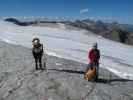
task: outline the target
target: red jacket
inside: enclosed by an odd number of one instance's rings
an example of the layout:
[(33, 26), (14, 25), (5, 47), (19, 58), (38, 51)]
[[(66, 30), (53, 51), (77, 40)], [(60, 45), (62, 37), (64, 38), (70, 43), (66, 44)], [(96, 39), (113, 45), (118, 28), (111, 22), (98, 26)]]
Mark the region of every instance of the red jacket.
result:
[(91, 49), (89, 52), (88, 57), (89, 63), (95, 63), (93, 62), (98, 63), (99, 63), (100, 55), (100, 51), (97, 49)]

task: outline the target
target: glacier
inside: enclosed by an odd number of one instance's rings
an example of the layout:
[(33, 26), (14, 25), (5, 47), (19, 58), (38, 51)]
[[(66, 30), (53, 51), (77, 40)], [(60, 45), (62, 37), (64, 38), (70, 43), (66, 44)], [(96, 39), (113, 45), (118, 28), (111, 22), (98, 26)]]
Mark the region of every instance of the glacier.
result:
[(3, 41), (13, 44), (20, 45), (30, 48), (32, 47), (32, 43), (31, 42), (34, 36), (35, 37), (39, 37), (42, 43), (44, 44), (46, 51), (47, 54), (59, 57), (68, 59), (73, 60), (84, 63), (88, 64), (88, 53), (89, 49), (91, 49), (93, 43), (97, 41), (101, 54), (100, 67), (105, 68), (109, 70), (114, 73), (120, 77), (128, 79), (133, 79), (133, 47), (128, 45), (123, 44), (109, 40), (97, 35), (92, 33), (92, 32), (81, 29), (77, 29), (77, 28), (70, 29), (66, 28), (64, 24), (58, 23), (59, 27), (55, 28), (48, 26), (50, 27), (34, 26), (29, 26), (23, 27), (25, 26), (19, 26), (12, 23), (6, 22), (2, 20), (0, 22), (0, 39)]

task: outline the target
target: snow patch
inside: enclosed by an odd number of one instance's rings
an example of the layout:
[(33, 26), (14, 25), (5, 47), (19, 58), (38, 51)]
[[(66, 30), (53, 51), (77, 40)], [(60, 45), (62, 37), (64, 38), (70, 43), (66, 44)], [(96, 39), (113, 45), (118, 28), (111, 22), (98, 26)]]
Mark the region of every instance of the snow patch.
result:
[(132, 81), (133, 77), (133, 74), (129, 74), (126, 72), (121, 72), (112, 68), (108, 68), (108, 70), (120, 77), (126, 79), (131, 79)]

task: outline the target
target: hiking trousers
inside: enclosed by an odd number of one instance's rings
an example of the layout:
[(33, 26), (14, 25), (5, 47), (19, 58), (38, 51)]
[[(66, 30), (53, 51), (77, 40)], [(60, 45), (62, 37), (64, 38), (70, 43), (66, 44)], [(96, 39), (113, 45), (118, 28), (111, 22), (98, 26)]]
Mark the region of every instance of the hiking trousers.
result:
[[(34, 60), (35, 58), (36, 69), (39, 69), (39, 67), (42, 68), (42, 55), (44, 54), (40, 53), (34, 53), (33, 51)], [(39, 62), (39, 66), (38, 68), (38, 64)]]

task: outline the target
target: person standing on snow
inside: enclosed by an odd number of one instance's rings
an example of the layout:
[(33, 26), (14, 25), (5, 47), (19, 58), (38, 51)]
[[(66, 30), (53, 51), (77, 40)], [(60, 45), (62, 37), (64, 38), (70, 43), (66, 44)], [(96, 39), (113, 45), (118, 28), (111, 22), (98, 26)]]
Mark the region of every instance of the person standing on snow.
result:
[[(44, 63), (44, 66), (42, 66), (42, 56), (43, 56), (44, 50), (43, 50), (43, 44), (40, 43), (40, 39), (39, 38), (33, 38), (32, 42), (33, 44), (32, 45), (33, 45), (33, 48), (32, 48), (32, 53), (35, 60), (35, 64), (36, 64), (36, 70), (40, 69), (42, 70), (45, 69), (46, 66), (46, 63)], [(38, 62), (39, 62), (39, 67), (38, 67)], [(40, 67), (40, 68), (39, 68)]]
[(99, 66), (100, 54), (100, 50), (98, 48), (98, 44), (96, 43), (94, 43), (92, 48), (89, 52), (88, 56), (89, 62), (89, 67), (91, 68), (96, 67), (96, 72), (95, 81), (99, 80), (98, 79), (98, 76), (99, 72), (98, 74), (99, 70)]

